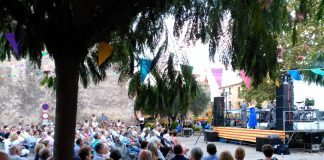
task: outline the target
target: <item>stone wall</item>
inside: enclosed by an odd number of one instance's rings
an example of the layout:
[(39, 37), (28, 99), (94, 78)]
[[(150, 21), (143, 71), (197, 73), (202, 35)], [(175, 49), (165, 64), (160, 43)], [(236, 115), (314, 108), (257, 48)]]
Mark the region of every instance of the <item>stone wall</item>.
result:
[[(54, 119), (55, 113), (55, 92), (39, 85), (43, 77), (42, 71), (34, 69), (27, 61), (23, 60), (18, 62), (0, 62), (0, 125), (14, 125), (21, 121), (25, 123), (35, 122), (36, 123), (41, 121), (40, 117), (42, 113), (41, 104), (48, 103), (50, 107), (49, 112), (52, 120)], [(97, 85), (91, 84), (88, 88), (84, 89), (80, 84), (78, 107), (78, 120), (90, 119), (91, 114), (95, 114), (98, 118), (103, 112), (111, 119), (115, 120), (119, 119), (127, 121), (134, 117), (133, 114), (133, 100), (130, 100), (127, 95), (128, 90), (127, 88), (128, 84), (120, 85), (118, 83), (118, 76), (112, 71), (107, 71), (108, 75), (107, 80), (102, 82)]]

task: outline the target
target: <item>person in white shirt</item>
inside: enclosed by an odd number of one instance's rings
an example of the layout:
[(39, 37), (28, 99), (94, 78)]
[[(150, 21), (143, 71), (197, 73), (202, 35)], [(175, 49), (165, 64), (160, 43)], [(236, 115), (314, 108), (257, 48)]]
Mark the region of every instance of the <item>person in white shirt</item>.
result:
[(139, 118), (139, 122), (141, 130), (142, 131), (143, 131), (145, 124), (145, 119), (143, 115), (142, 114)]
[(18, 134), (15, 132), (11, 132), (9, 138), (8, 138), (3, 141), (4, 143), (5, 152), (8, 153), (9, 153), (9, 149), (11, 146), (20, 144), (20, 141), (18, 139)]

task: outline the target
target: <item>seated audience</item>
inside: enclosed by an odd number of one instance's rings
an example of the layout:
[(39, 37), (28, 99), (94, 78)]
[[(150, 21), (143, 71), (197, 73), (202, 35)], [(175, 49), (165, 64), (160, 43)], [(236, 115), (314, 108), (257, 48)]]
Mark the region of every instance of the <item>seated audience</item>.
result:
[(230, 152), (228, 151), (223, 151), (220, 155), (219, 160), (234, 160), (234, 158)]
[(138, 156), (138, 160), (152, 160), (153, 158), (152, 157), (152, 153), (148, 150), (144, 150), (146, 149), (142, 150), (141, 150)]
[(0, 152), (0, 160), (9, 160), (9, 156), (5, 153), (4, 152)]
[(117, 149), (113, 149), (110, 154), (110, 158), (114, 160), (118, 160), (122, 158), (122, 156), (120, 150)]
[(51, 158), (52, 154), (49, 148), (46, 147), (42, 149), (39, 151), (39, 160), (47, 160), (50, 156)]
[(203, 152), (200, 147), (194, 147), (191, 149), (190, 160), (201, 160), (203, 156)]
[(24, 157), (20, 157), (22, 156), (21, 153), (22, 147), (19, 145), (14, 145), (9, 148), (10, 160), (28, 160), (28, 159)]
[(148, 143), (148, 141), (142, 141), (140, 145), (140, 148), (144, 150), (147, 149)]
[(202, 159), (205, 160), (218, 160), (218, 158), (216, 154), (217, 153), (217, 149), (215, 144), (211, 143), (207, 145), (207, 153), (210, 154)]
[(174, 159), (173, 157), (172, 160), (189, 160), (185, 157), (184, 157), (183, 153), (183, 149), (181, 145), (177, 144), (179, 145), (174, 145), (173, 150), (173, 151), (175, 155)]
[(263, 160), (276, 160), (278, 159), (274, 157), (273, 159), (272, 156), (274, 153), (274, 148), (269, 144), (265, 144), (264, 146), (263, 144), (262, 151), (265, 157), (264, 156)]
[(244, 160), (245, 155), (245, 151), (242, 147), (238, 147), (235, 151), (235, 160)]
[(95, 149), (96, 154), (93, 159), (94, 160), (105, 160), (106, 156), (105, 158), (105, 154), (107, 151), (108, 150), (106, 145), (100, 142), (96, 144)]
[(41, 143), (40, 143), (36, 145), (34, 150), (35, 156), (34, 160), (39, 160), (39, 153), (41, 149), (45, 148), (45, 145)]
[(91, 148), (89, 147), (82, 147), (80, 150), (79, 148), (78, 155), (79, 160), (91, 160)]

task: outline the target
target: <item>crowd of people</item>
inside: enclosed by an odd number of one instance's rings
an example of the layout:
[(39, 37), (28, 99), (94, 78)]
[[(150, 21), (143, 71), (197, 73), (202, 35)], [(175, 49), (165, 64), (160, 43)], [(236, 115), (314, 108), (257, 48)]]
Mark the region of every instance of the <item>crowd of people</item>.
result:
[[(91, 116), (90, 121), (86, 120), (83, 122), (77, 122), (75, 136), (74, 156), (75, 160), (105, 160), (109, 159), (116, 160), (124, 159), (153, 160), (185, 160), (189, 159), (194, 160), (243, 160), (245, 156), (245, 150), (240, 147), (236, 149), (234, 156), (229, 151), (223, 151), (217, 157), (217, 152), (216, 145), (212, 143), (208, 144), (206, 149), (208, 154), (204, 156), (201, 148), (196, 146), (187, 146), (180, 142), (177, 136), (179, 134), (175, 131), (171, 131), (169, 128), (158, 123), (152, 128), (144, 127), (144, 119), (139, 117), (138, 122), (131, 124), (123, 122), (119, 120), (115, 122), (109, 120), (103, 113), (98, 119), (95, 115)], [(10, 127), (4, 126), (0, 128), (0, 141), (4, 147), (4, 152), (0, 152), (0, 160), (26, 160), (28, 156), (33, 155), (35, 156), (34, 160), (49, 160), (53, 159), (54, 131), (54, 126), (50, 125), (32, 124), (23, 126), (21, 123), (19, 125)], [(273, 153), (273, 148), (269, 145), (265, 145), (263, 149), (265, 157), (264, 160), (270, 160)]]

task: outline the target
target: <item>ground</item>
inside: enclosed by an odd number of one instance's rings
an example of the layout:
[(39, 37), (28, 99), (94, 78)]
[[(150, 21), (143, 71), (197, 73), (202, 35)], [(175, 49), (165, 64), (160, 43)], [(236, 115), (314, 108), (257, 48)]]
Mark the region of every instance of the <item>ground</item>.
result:
[[(245, 151), (246, 155), (245, 160), (255, 160), (263, 158), (263, 153), (261, 152), (256, 151), (255, 145), (240, 145), (224, 143), (216, 142), (207, 142), (210, 143), (215, 143), (217, 147), (217, 155), (219, 155), (222, 151), (227, 150), (231, 152), (234, 156), (234, 152), (237, 147), (241, 147), (245, 149)], [(309, 153), (302, 150), (304, 149), (290, 149), (291, 154), (289, 155), (275, 155), (277, 154), (273, 155), (280, 160), (324, 160), (324, 152), (314, 153)], [(180, 142), (191, 148), (194, 146), (198, 136), (192, 136), (190, 137), (181, 137), (179, 138)], [(204, 156), (207, 155), (206, 148), (207, 145), (203, 139), (203, 136), (201, 136), (198, 141), (196, 145), (197, 146), (201, 147), (204, 153)]]

